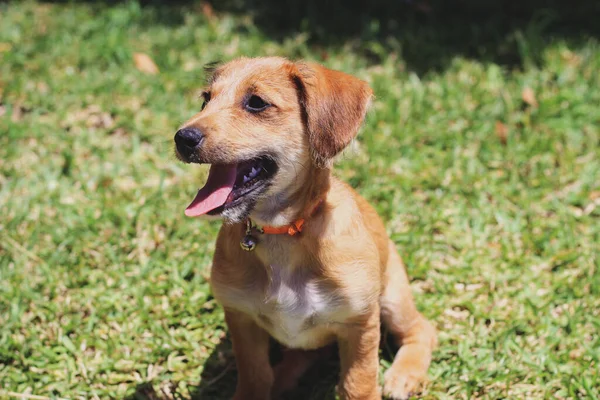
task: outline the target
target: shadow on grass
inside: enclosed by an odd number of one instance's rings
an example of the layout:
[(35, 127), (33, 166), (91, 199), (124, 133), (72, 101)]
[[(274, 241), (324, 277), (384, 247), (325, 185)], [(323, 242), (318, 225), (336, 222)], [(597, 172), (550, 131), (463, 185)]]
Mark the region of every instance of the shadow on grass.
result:
[[(193, 400), (227, 400), (231, 399), (235, 390), (237, 375), (234, 358), (231, 349), (231, 344), (228, 339), (224, 339), (213, 351), (204, 366), (199, 385), (190, 392)], [(335, 396), (335, 386), (337, 382), (339, 370), (339, 363), (337, 354), (335, 353), (313, 366), (300, 381), (299, 387), (282, 397), (282, 400), (333, 400)], [(279, 344), (272, 342), (271, 349), (271, 361), (274, 366), (281, 359), (281, 349)]]
[(213, 399), (217, 400), (224, 399), (231, 399), (234, 393), (236, 385), (236, 372), (235, 362), (231, 347), (231, 343), (228, 337), (221, 340), (221, 342), (217, 345), (204, 365), (200, 380), (200, 385), (196, 386), (191, 389), (191, 398), (195, 400), (206, 399)]
[(581, 1), (576, 4), (562, 0), (497, 0), (491, 1), (469, 0), (210, 0), (216, 10), (232, 13), (249, 13), (254, 16), (254, 23), (270, 37), (281, 39), (297, 32), (307, 32), (311, 43), (317, 47), (321, 45), (330, 46), (340, 45), (354, 39), (356, 43), (355, 47), (376, 62), (380, 62), (392, 51), (398, 52), (411, 70), (421, 73), (445, 68), (453, 57), (459, 56), (511, 66), (519, 66), (528, 61), (537, 62), (548, 40), (554, 38), (577, 42), (600, 35), (600, 25), (595, 17), (600, 11), (600, 1)]
[[(396, 53), (406, 62), (407, 68), (421, 74), (446, 68), (453, 58), (457, 56), (492, 62), (511, 67), (519, 67), (527, 63), (538, 63), (545, 47), (553, 39), (564, 40), (575, 46), (591, 37), (600, 38), (600, 27), (596, 16), (600, 14), (600, 2), (591, 0), (574, 3), (562, 0), (496, 0), (492, 1), (470, 0), (204, 0), (205, 7), (198, 0), (183, 0), (167, 3), (157, 0), (141, 0), (142, 7), (148, 12), (143, 22), (147, 24), (162, 24), (172, 26), (182, 25), (187, 14), (204, 14), (213, 20), (223, 13), (250, 16), (254, 25), (266, 36), (276, 40), (283, 40), (301, 33), (305, 35), (313, 53), (326, 60), (327, 50), (340, 46), (350, 45), (353, 52), (364, 56), (374, 63), (379, 63), (392, 53)], [(87, 0), (99, 7), (115, 3)], [(248, 26), (240, 25), (241, 34), (248, 30)]]
[[(229, 338), (224, 338), (214, 349), (205, 363), (200, 378), (200, 384), (189, 389), (190, 393), (186, 396), (194, 400), (230, 400), (234, 394), (237, 378), (237, 372)], [(340, 366), (339, 361), (339, 355), (336, 348), (331, 354), (320, 360), (303, 376), (297, 388), (284, 395), (280, 400), (335, 400), (335, 389), (338, 382)], [(161, 382), (149, 382), (137, 386), (134, 394), (127, 398), (127, 400), (167, 400), (179, 397), (156, 391), (153, 385), (162, 387)], [(382, 331), (382, 340), (380, 346), (380, 357), (389, 363), (391, 363), (397, 350), (393, 337)], [(281, 359), (281, 350), (280, 345), (273, 341), (271, 348), (271, 361), (274, 366)]]

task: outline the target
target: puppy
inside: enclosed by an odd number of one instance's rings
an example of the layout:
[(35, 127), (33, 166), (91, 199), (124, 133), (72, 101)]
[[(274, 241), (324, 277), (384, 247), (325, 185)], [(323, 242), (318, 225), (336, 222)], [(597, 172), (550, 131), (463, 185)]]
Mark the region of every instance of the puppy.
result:
[[(300, 376), (319, 355), (315, 351), (337, 341), (341, 360), (341, 375), (338, 387), (341, 399), (381, 400), (378, 381), (380, 321), (384, 322), (401, 346), (390, 369), (384, 375), (383, 394), (394, 399), (406, 399), (424, 382), (436, 340), (435, 329), (415, 308), (404, 265), (375, 210), (351, 188), (331, 175), (332, 159), (349, 144), (359, 130), (373, 95), (367, 83), (349, 75), (313, 64), (289, 61), (282, 58), (241, 58), (216, 68), (210, 77), (201, 111), (185, 123), (175, 136), (177, 157), (185, 162), (211, 164), (207, 182), (184, 212), (188, 217), (213, 216), (225, 220), (217, 239), (211, 275), (214, 296), (224, 308), (237, 365), (238, 379), (234, 400), (265, 400), (274, 398), (293, 387)], [(280, 364), (272, 369), (268, 354), (270, 336), (288, 348)]]

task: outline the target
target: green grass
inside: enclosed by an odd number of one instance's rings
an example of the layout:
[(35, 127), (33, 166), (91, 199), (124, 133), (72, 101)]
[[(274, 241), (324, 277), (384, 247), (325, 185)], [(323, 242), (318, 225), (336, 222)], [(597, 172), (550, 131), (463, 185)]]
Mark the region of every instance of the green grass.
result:
[[(600, 398), (600, 48), (594, 36), (549, 35), (537, 18), (500, 38), (490, 51), (509, 51), (516, 64), (483, 52), (444, 54), (444, 64), (414, 72), (407, 60), (422, 48), (429, 59), (435, 58), (436, 39), (445, 34), (415, 19), (403, 35), (393, 40), (344, 38), (322, 43), (307, 33), (276, 37), (254, 24), (248, 15), (220, 13), (209, 19), (193, 4), (166, 9), (159, 6), (25, 3), (0, 3), (0, 391), (0, 397), (10, 397), (8, 392), (67, 398), (228, 398), (235, 378), (222, 310), (211, 297), (207, 278), (218, 224), (184, 218), (183, 211), (205, 171), (177, 162), (172, 154), (172, 136), (178, 125), (200, 108), (197, 90), (203, 85), (203, 64), (242, 55), (279, 55), (316, 60), (369, 80), (378, 98), (354, 147), (341, 158), (336, 171), (376, 206), (406, 261), (420, 310), (439, 328), (440, 345), (432, 364), (424, 399)], [(298, 399), (332, 399), (336, 364), (334, 360), (305, 379)], [(160, 68), (159, 75), (144, 75), (133, 65), (133, 52), (148, 53)], [(521, 100), (525, 87), (533, 89), (538, 105)], [(390, 349), (382, 347), (382, 369), (389, 363)]]

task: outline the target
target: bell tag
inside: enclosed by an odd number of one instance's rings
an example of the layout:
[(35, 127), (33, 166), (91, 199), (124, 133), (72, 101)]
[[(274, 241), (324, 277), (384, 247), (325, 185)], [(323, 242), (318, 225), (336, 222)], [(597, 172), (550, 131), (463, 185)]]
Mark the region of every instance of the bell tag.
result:
[(248, 219), (246, 223), (246, 228), (245, 235), (240, 242), (240, 245), (243, 250), (248, 251), (253, 251), (257, 245), (258, 241), (252, 234), (252, 225), (250, 220)]

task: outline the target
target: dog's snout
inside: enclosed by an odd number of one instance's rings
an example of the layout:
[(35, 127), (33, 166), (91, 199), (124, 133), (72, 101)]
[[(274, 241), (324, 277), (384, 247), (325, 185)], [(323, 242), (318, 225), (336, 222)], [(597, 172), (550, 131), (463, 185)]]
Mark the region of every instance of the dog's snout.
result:
[(174, 138), (177, 149), (180, 154), (185, 158), (189, 158), (201, 144), (204, 136), (200, 130), (196, 128), (192, 127), (187, 127), (177, 131)]
[(203, 135), (201, 131), (196, 128), (190, 127), (181, 129), (176, 133), (175, 137), (175, 141), (178, 146), (184, 146), (188, 147), (193, 148), (197, 147), (203, 139)]

